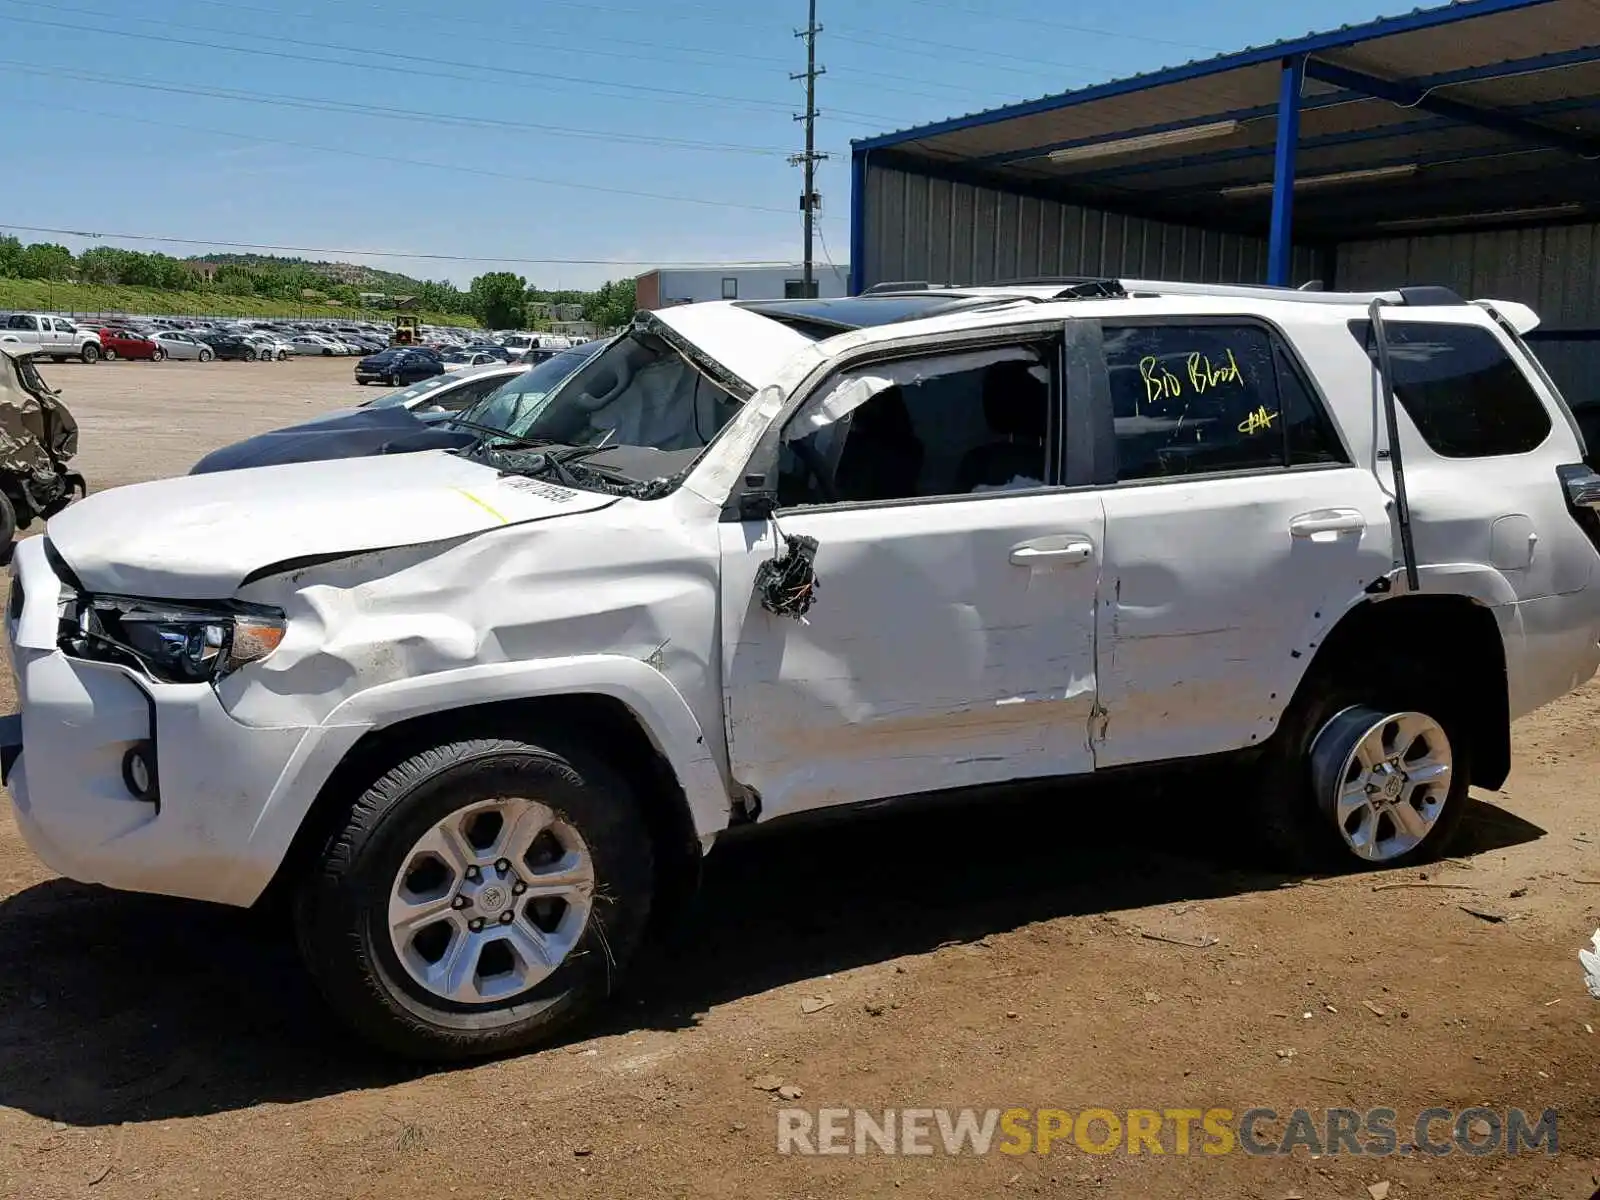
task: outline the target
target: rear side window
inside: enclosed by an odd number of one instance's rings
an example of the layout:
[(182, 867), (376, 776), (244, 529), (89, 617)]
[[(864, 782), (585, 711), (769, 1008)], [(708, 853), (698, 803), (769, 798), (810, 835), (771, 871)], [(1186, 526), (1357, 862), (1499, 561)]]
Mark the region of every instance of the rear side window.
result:
[(1104, 336), (1113, 407), (1119, 482), (1347, 461), (1341, 444), (1319, 401), (1274, 333), (1259, 324), (1107, 324)]
[[(1477, 326), (1388, 319), (1383, 323), (1389, 345), (1395, 396), (1432, 450), (1447, 458), (1474, 458), (1512, 455), (1530, 452), (1543, 443), (1553, 429), (1549, 413), (1525, 376), (1490, 330)], [(1376, 365), (1377, 352), (1370, 321), (1355, 321), (1350, 328)]]

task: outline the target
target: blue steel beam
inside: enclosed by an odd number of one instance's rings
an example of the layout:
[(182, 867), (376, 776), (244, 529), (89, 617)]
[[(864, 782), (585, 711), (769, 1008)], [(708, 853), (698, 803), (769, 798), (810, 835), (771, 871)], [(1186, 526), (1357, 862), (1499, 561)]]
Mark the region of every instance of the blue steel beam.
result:
[(853, 141), (853, 147), (862, 150), (880, 149), (1127, 94), (1288, 58), (1355, 46), (1370, 40), (1406, 33), (1446, 27), (1460, 21), (1528, 9), (1554, 0), (1460, 0), (1456, 3), (1205, 60), (1177, 67), (941, 122)]
[(1275, 286), (1289, 286), (1292, 282), (1293, 252), (1293, 212), (1296, 160), (1299, 147), (1301, 105), (1307, 65), (1307, 56), (1301, 55), (1284, 61), (1280, 86), (1268, 261), (1268, 283)]
[[(1591, 46), (1420, 77), (1409, 82), (1422, 89), (1436, 89), (1463, 84), (1480, 83), (1600, 62), (1600, 46)], [(1277, 106), (1273, 104), (1216, 113), (1118, 132), (1116, 139), (1232, 120), (1249, 121), (1273, 117)], [(1043, 157), (1054, 151), (1111, 140), (1105, 134), (1093, 137), (1064, 140), (985, 156), (972, 160), (978, 165), (993, 166)], [(1371, 100), (1371, 96), (1365, 92), (1342, 89), (1334, 93), (1304, 97), (1301, 111), (1306, 112)], [(1135, 171), (1138, 167), (1128, 167), (1121, 170)], [(1105, 168), (1107, 173), (1120, 168)]]
[(852, 152), (851, 173), (851, 220), (849, 281), (848, 290), (851, 295), (859, 295), (864, 287), (866, 249), (866, 202), (867, 164), (868, 150), (856, 149)]
[(1545, 146), (1588, 158), (1600, 152), (1600, 140), (1547, 127), (1494, 110), (1433, 94), (1429, 85), (1408, 81), (1394, 81), (1312, 58), (1306, 68), (1308, 77), (1346, 89), (1363, 91), (1372, 97), (1499, 133), (1525, 143)]

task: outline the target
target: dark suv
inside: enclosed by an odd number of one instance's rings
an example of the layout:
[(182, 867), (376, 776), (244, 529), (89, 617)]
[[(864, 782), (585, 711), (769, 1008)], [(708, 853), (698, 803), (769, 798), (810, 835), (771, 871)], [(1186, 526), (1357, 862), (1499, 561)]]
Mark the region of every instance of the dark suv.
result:
[(398, 387), (445, 373), (445, 367), (438, 355), (424, 348), (410, 347), (391, 347), (359, 360), (355, 367), (355, 381), (363, 385), (376, 380)]

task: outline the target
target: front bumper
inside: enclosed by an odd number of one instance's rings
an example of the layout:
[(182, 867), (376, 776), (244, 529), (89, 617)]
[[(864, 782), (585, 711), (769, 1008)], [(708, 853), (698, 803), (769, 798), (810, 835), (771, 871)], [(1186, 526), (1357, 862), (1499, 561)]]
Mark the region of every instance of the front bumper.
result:
[[(295, 833), (333, 767), (364, 730), (353, 727), (250, 727), (231, 718), (211, 686), (157, 684), (123, 666), (73, 659), (56, 648), (56, 620), (62, 585), (45, 559), (41, 537), (17, 545), (16, 574), (25, 592), (21, 611), (8, 617), (13, 672), (22, 712), (0, 720), (0, 761), (22, 835), (47, 866), (70, 878), (116, 888), (240, 905), (252, 904), (273, 876)], [(147, 747), (156, 770), (155, 800), (138, 799), (125, 781), (124, 759), (135, 746)]]

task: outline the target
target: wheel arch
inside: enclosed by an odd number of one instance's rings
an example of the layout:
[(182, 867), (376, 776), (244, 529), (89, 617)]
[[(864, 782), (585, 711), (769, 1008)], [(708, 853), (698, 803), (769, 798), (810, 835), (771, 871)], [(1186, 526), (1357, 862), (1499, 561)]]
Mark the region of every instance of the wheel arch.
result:
[(1449, 697), (1459, 722), (1467, 728), (1472, 744), (1473, 784), (1490, 790), (1502, 786), (1510, 770), (1510, 727), (1509, 688), (1504, 641), (1495, 612), (1482, 600), (1467, 594), (1419, 594), (1367, 600), (1350, 608), (1323, 639), (1297, 687), (1290, 711), (1298, 710), (1310, 690), (1359, 673), (1374, 644), (1399, 648), (1392, 661), (1405, 661), (1408, 670), (1430, 672)]
[[(336, 763), (310, 802), (264, 894), (279, 895), (332, 834), (354, 797), (387, 769), (428, 744), (480, 736), (490, 727), (538, 742), (541, 736), (580, 737), (604, 749), (608, 762), (625, 775), (640, 797), (661, 870), (658, 898), (663, 915), (677, 910), (697, 886), (702, 846), (730, 823), (731, 803), (727, 786), (687, 703), (665, 678), (638, 660), (609, 657), (589, 660), (590, 668), (499, 664), (398, 681), (356, 695), (331, 713), (325, 725), (365, 725), (366, 730)], [(626, 683), (617, 677), (636, 674), (626, 663), (649, 675)]]

